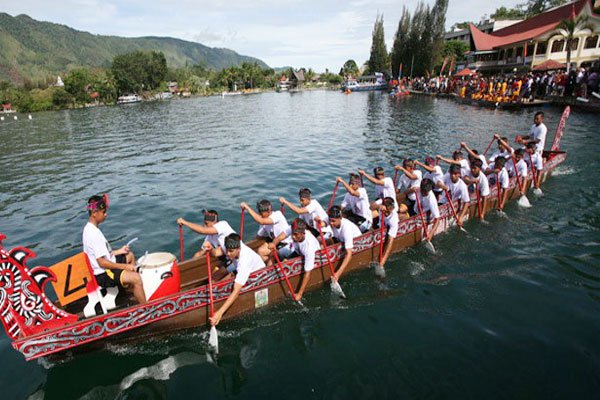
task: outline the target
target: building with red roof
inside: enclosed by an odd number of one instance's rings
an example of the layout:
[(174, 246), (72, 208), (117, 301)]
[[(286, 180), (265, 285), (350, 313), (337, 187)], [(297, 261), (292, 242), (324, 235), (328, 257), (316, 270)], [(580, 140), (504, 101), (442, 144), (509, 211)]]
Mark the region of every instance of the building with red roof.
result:
[(593, 10), (600, 6), (600, 0), (576, 0), (562, 6), (551, 9), (533, 17), (490, 33), (481, 32), (474, 24), (469, 24), (471, 50), (467, 55), (467, 67), (478, 72), (485, 71), (506, 71), (521, 66), (533, 67), (549, 60), (565, 63), (567, 55), (566, 46), (566, 39), (562, 36), (557, 27), (563, 19), (576, 18), (582, 15), (587, 16), (587, 24), (594, 29), (582, 29), (575, 33), (575, 39), (570, 43), (571, 49), (571, 66), (580, 66), (590, 64), (600, 58), (600, 45), (599, 41), (600, 29), (600, 15)]

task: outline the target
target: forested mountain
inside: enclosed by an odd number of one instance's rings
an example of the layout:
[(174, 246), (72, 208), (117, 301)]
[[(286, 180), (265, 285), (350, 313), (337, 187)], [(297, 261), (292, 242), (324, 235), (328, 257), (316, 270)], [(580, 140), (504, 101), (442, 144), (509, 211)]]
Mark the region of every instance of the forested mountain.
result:
[(138, 50), (154, 50), (164, 53), (169, 67), (202, 64), (209, 68), (217, 70), (246, 62), (256, 62), (263, 67), (268, 67), (265, 63), (255, 58), (241, 55), (229, 49), (207, 47), (201, 44), (168, 37), (150, 37), (130, 38), (96, 35), (86, 32), (79, 31), (63, 25), (35, 20), (26, 15), (13, 16), (0, 12), (0, 80), (8, 80), (14, 83), (21, 83), (25, 80), (38, 80), (58, 75), (77, 67), (109, 67), (114, 56)]

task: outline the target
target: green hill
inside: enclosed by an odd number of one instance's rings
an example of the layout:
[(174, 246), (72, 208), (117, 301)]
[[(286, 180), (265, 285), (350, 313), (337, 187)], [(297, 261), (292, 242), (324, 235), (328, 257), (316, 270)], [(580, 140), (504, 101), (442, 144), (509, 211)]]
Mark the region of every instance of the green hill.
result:
[(96, 35), (86, 32), (78, 31), (67, 26), (53, 23), (37, 21), (26, 15), (13, 17), (5, 13), (0, 13), (0, 80), (9, 80), (15, 83), (22, 83), (24, 79), (38, 80), (58, 75), (77, 67), (109, 67), (115, 55), (141, 50), (152, 50), (164, 52), (169, 67), (178, 67), (202, 63), (208, 67), (217, 70), (247, 62), (256, 62), (263, 67), (268, 67), (265, 63), (255, 58), (241, 55), (229, 49), (207, 47), (201, 44), (168, 37), (150, 37), (130, 38)]

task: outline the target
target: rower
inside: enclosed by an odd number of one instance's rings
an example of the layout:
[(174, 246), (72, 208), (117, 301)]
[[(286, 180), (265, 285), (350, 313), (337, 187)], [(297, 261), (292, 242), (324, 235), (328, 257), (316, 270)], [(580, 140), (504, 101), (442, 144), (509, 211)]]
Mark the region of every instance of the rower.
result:
[(416, 201), (416, 193), (419, 189), (422, 179), (422, 171), (415, 169), (415, 162), (411, 159), (404, 159), (402, 166), (396, 164), (395, 169), (403, 172), (399, 179), (399, 183), (398, 188), (400, 195), (406, 203), (406, 206), (400, 208), (399, 212), (402, 214), (408, 213), (410, 215), (415, 215), (414, 208)]
[(328, 219), (327, 214), (319, 202), (315, 199), (311, 198), (312, 193), (310, 189), (306, 188), (301, 188), (299, 191), (299, 199), (300, 207), (299, 207), (288, 201), (283, 197), (279, 198), (280, 203), (290, 208), (294, 212), (298, 214), (300, 218), (305, 221), (310, 232), (316, 237), (320, 235), (317, 224), (317, 220), (321, 220), (321, 226), (324, 237), (327, 239), (331, 237), (331, 229), (328, 225), (329, 220)]
[(257, 234), (257, 238), (267, 241), (256, 250), (261, 257), (270, 267), (273, 263), (272, 254), (274, 249), (278, 249), (278, 253), (281, 258), (288, 258), (293, 252), (293, 242), (289, 234), (289, 225), (282, 212), (278, 210), (274, 212), (270, 201), (263, 199), (257, 203), (258, 214), (247, 203), (241, 202), (241, 208), (245, 209), (260, 226)]
[[(447, 192), (453, 202), (458, 200), (459, 204), (459, 208), (456, 210), (457, 214), (457, 223), (461, 228), (464, 223), (464, 219), (468, 214), (470, 203), (470, 197), (467, 185), (461, 178), (461, 168), (457, 165), (452, 165), (449, 170), (449, 171), (444, 177), (443, 181), (437, 184), (440, 188)], [(444, 195), (440, 202), (442, 204), (447, 203), (447, 199)]]
[[(484, 219), (485, 212), (487, 204), (487, 198), (490, 193), (489, 184), (487, 176), (483, 172), (482, 168), (484, 163), (480, 160), (474, 160), (471, 164), (470, 173), (462, 179), (469, 185), (474, 185), (474, 189), (477, 193), (478, 214), (480, 219)], [(483, 200), (483, 203), (480, 207), (479, 203)]]
[(361, 186), (361, 181), (359, 175), (351, 173), (349, 177), (349, 183), (347, 183), (340, 177), (336, 177), (336, 183), (341, 183), (347, 191), (341, 204), (341, 207), (343, 211), (344, 217), (356, 224), (363, 233), (371, 228), (373, 221), (373, 216), (370, 207), (368, 195), (366, 189)]
[(232, 233), (225, 238), (224, 242), (226, 250), (226, 257), (231, 261), (231, 265), (228, 270), (232, 273), (236, 273), (233, 288), (231, 293), (225, 302), (214, 314), (210, 319), (210, 323), (215, 326), (219, 323), (223, 315), (231, 306), (235, 302), (239, 295), (241, 290), (249, 278), (250, 274), (265, 267), (265, 264), (261, 256), (256, 253), (242, 242), (238, 234)]
[(344, 271), (351, 261), (353, 252), (353, 243), (355, 238), (361, 235), (360, 229), (353, 223), (349, 220), (343, 217), (341, 207), (337, 206), (332, 206), (328, 213), (330, 222), (333, 232), (333, 236), (338, 242), (342, 242), (344, 244), (345, 254), (343, 261), (339, 269), (335, 273), (332, 279), (339, 280)]
[(541, 157), (544, 150), (547, 132), (547, 126), (543, 123), (544, 117), (544, 113), (540, 111), (535, 113), (534, 118), (534, 123), (531, 127), (529, 135), (523, 136), (518, 139), (518, 143), (526, 145), (533, 142), (536, 146), (536, 151)]
[[(494, 162), (496, 158), (501, 157), (507, 159), (512, 156), (512, 148), (508, 147), (507, 149), (506, 145), (509, 142), (507, 137), (500, 137), (498, 134), (494, 134), (494, 138), (498, 141), (498, 150), (495, 151), (489, 159), (490, 164)], [(489, 164), (487, 170), (494, 170)]]
[(536, 174), (533, 182), (535, 189), (540, 190), (541, 180), (541, 173), (543, 169), (543, 159), (541, 154), (537, 152), (537, 143), (528, 143), (525, 150), (527, 154), (528, 161), (533, 165), (532, 170), (532, 174)]
[(108, 195), (104, 194), (103, 196), (93, 196), (88, 199), (87, 206), (89, 218), (83, 230), (82, 240), (84, 253), (88, 256), (96, 281), (103, 288), (117, 287), (121, 289), (131, 291), (139, 304), (147, 303), (140, 274), (136, 272), (135, 257), (128, 244), (114, 251), (98, 226), (106, 220), (109, 203)]
[(441, 196), (443, 192), (441, 188), (437, 186), (438, 182), (443, 182), (444, 176), (443, 172), (441, 168), (437, 163), (435, 159), (431, 157), (425, 157), (425, 163), (421, 163), (420, 161), (416, 160), (413, 162), (418, 166), (420, 166), (427, 171), (423, 175), (423, 179), (430, 179), (434, 184), (433, 190), (436, 197), (439, 201)]
[(461, 176), (467, 175), (469, 171), (470, 167), (469, 166), (469, 162), (464, 158), (464, 154), (459, 150), (453, 152), (452, 159), (447, 158), (437, 154), (436, 159), (443, 161), (451, 165), (456, 165), (460, 167), (461, 172)]
[(383, 269), (392, 251), (394, 240), (397, 237), (399, 228), (399, 218), (398, 214), (394, 209), (394, 202), (392, 198), (387, 197), (382, 200), (381, 212), (383, 213), (385, 226), (387, 235), (387, 241), (386, 245), (380, 264)]
[(518, 175), (517, 182), (521, 182), (519, 184), (520, 194), (524, 195), (526, 190), (526, 186), (528, 175), (528, 168), (527, 163), (524, 159), (525, 149), (517, 149), (514, 153), (514, 159), (509, 161), (506, 167), (510, 177)]
[[(440, 214), (437, 200), (432, 190), (433, 186), (433, 182), (428, 179), (423, 179), (420, 185), (420, 189), (417, 194), (419, 197), (422, 211), (427, 225), (433, 222), (433, 225), (431, 229), (427, 229), (427, 237), (423, 240), (431, 241), (435, 232), (437, 231), (440, 220)], [(418, 204), (415, 204), (414, 211), (417, 215), (419, 213)]]
[(373, 210), (373, 216), (375, 219), (378, 215), (377, 211), (382, 203), (382, 198), (389, 197), (396, 198), (396, 192), (395, 185), (391, 177), (385, 177), (385, 172), (383, 167), (377, 167), (373, 169), (373, 176), (370, 175), (363, 170), (360, 169), (358, 170), (359, 174), (365, 177), (375, 185), (376, 191), (376, 196), (377, 200), (371, 203), (371, 210)]
[(476, 150), (469, 147), (465, 142), (461, 142), (460, 144), (462, 149), (463, 148), (467, 151), (469, 158), (469, 164), (470, 164), (474, 161), (472, 160), (478, 159), (482, 161), (482, 169), (485, 170), (488, 168), (488, 163), (485, 157), (485, 155), (481, 154)]
[(310, 279), (311, 272), (314, 268), (316, 254), (321, 248), (318, 241), (308, 228), (307, 224), (304, 220), (297, 218), (292, 222), (291, 229), (291, 233), (294, 244), (295, 253), (296, 252), (304, 258), (304, 273), (300, 288), (297, 293), (293, 294), (296, 301), (300, 301), (302, 298)]
[(235, 232), (227, 221), (219, 221), (219, 216), (217, 211), (213, 210), (203, 210), (202, 212), (204, 216), (204, 224), (202, 225), (186, 221), (184, 218), (178, 218), (177, 223), (181, 226), (185, 226), (195, 232), (206, 236), (201, 249), (194, 254), (194, 258), (200, 257), (204, 256), (206, 252), (210, 252), (213, 257), (220, 259), (221, 264), (225, 262), (225, 247), (224, 243), (225, 237)]
[(502, 212), (508, 195), (508, 190), (510, 181), (508, 173), (505, 167), (506, 161), (505, 157), (497, 157), (494, 163), (490, 164), (490, 169), (494, 170), (490, 173), (494, 175), (490, 179), (490, 183), (497, 185), (498, 189), (500, 190), (500, 194), (498, 196), (499, 201), (497, 205), (497, 209)]

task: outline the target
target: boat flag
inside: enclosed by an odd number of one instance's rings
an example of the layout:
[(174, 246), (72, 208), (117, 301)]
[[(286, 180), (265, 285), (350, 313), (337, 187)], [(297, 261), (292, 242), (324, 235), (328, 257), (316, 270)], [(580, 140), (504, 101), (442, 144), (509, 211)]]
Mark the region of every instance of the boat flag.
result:
[(399, 80), (402, 78), (402, 73), (403, 65), (402, 62), (399, 67), (399, 76), (398, 74)]

